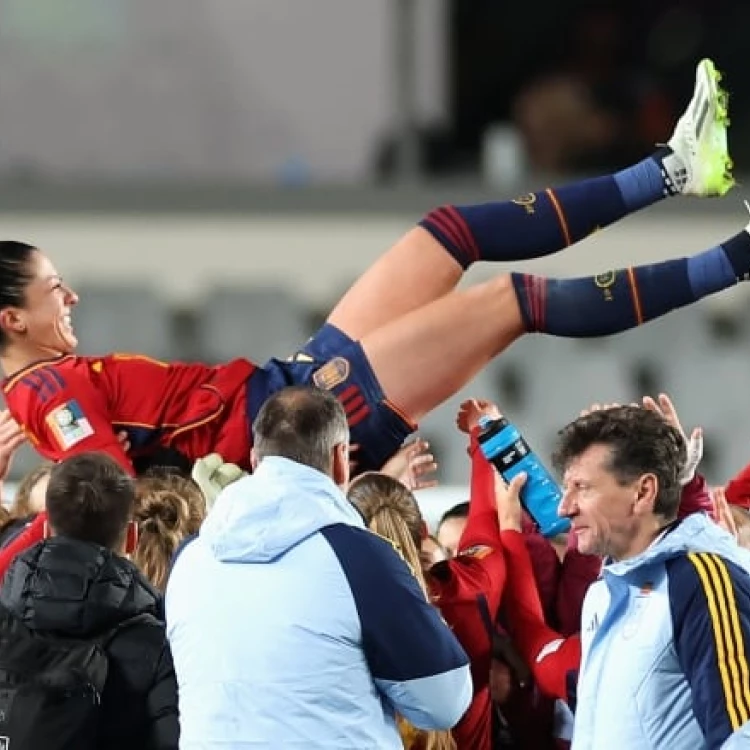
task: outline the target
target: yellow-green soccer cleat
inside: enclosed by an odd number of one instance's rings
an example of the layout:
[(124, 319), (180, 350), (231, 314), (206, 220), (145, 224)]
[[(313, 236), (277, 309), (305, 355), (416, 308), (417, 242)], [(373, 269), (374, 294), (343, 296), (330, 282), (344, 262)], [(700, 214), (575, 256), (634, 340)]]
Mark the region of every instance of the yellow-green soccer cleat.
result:
[(697, 66), (694, 93), (690, 103), (678, 122), (668, 145), (683, 164), (666, 177), (674, 183), (668, 186), (680, 194), (705, 197), (725, 195), (735, 183), (731, 173), (732, 163), (728, 152), (727, 131), (729, 125), (728, 110), (728, 95), (720, 86), (721, 74), (710, 59), (703, 59)]

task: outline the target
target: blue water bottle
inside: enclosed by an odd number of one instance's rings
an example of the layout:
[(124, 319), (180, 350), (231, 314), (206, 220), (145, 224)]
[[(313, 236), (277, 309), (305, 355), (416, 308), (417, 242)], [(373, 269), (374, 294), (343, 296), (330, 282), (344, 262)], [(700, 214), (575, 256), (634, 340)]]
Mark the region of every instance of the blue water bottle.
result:
[(553, 537), (570, 529), (569, 519), (560, 517), (557, 512), (562, 496), (561, 492), (555, 480), (529, 446), (517, 428), (504, 417), (494, 419), (484, 416), (479, 421), (478, 441), (484, 455), (495, 467), (507, 483), (523, 471), (528, 476), (520, 496), (521, 503), (535, 522), (544, 537)]

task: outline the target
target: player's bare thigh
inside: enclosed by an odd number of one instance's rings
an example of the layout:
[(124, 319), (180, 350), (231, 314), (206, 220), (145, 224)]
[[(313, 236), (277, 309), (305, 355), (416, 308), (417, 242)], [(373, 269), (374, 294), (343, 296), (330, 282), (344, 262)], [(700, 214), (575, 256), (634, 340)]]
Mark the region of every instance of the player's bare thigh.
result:
[(352, 339), (359, 340), (381, 327), (443, 296), (453, 290), (464, 272), (455, 259), (423, 228), (415, 227), (402, 237), (398, 242), (363, 273), (334, 308), (327, 321), (344, 332)]
[(458, 391), (490, 361), (525, 332), (522, 316), (510, 275), (502, 274), (493, 279), (460, 291), (455, 291), (372, 332), (361, 340), (362, 346), (386, 397), (415, 422)]

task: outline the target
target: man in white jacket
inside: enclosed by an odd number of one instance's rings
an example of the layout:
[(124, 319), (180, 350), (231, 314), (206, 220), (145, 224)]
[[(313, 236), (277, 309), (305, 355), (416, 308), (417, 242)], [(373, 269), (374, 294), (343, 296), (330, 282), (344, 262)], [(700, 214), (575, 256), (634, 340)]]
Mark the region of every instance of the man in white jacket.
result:
[(590, 587), (584, 603), (581, 631), (582, 658), (578, 683), (573, 748), (577, 750), (652, 748), (656, 750), (698, 750), (747, 746), (750, 715), (750, 553), (701, 512), (676, 521), (681, 491), (679, 479), (686, 457), (683, 437), (656, 412), (630, 406), (592, 412), (562, 429), (555, 462), (564, 473), (564, 495), (559, 511), (570, 519), (581, 552), (605, 557), (602, 577)]
[(292, 387), (273, 395), (263, 406), (254, 425), (254, 473), (232, 484), (222, 493), (195, 541), (188, 544), (175, 563), (167, 591), (168, 630), (179, 684), (182, 748), (220, 748), (226, 750), (253, 748), (401, 749), (395, 713), (424, 729), (447, 729), (456, 724), (470, 703), (472, 689), (467, 657), (433, 606), (427, 602), (409, 568), (389, 543), (368, 531), (342, 491), (349, 481), (349, 434), (344, 409), (330, 393), (312, 388)]

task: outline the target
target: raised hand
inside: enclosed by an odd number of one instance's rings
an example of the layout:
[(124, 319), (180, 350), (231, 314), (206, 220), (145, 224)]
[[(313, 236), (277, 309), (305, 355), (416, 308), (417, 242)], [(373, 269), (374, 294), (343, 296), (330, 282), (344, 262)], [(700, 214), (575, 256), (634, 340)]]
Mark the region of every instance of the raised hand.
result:
[(667, 394), (660, 394), (656, 400), (647, 396), (643, 398), (643, 407), (659, 414), (663, 419), (680, 433), (686, 446), (687, 458), (683, 471), (680, 477), (680, 481), (683, 486), (689, 483), (694, 477), (703, 454), (703, 436), (701, 427), (695, 428), (688, 437), (680, 421), (676, 408)]
[(498, 407), (492, 401), (477, 399), (470, 399), (465, 401), (460, 405), (456, 419), (456, 423), (459, 430), (468, 434), (478, 423), (482, 416), (486, 416), (492, 419), (499, 419), (502, 415)]
[(411, 491), (425, 489), (437, 486), (438, 482), (434, 475), (438, 467), (433, 455), (429, 451), (429, 445), (427, 441), (418, 437), (414, 440), (402, 446), (388, 461), (381, 469), (381, 472), (399, 481)]

